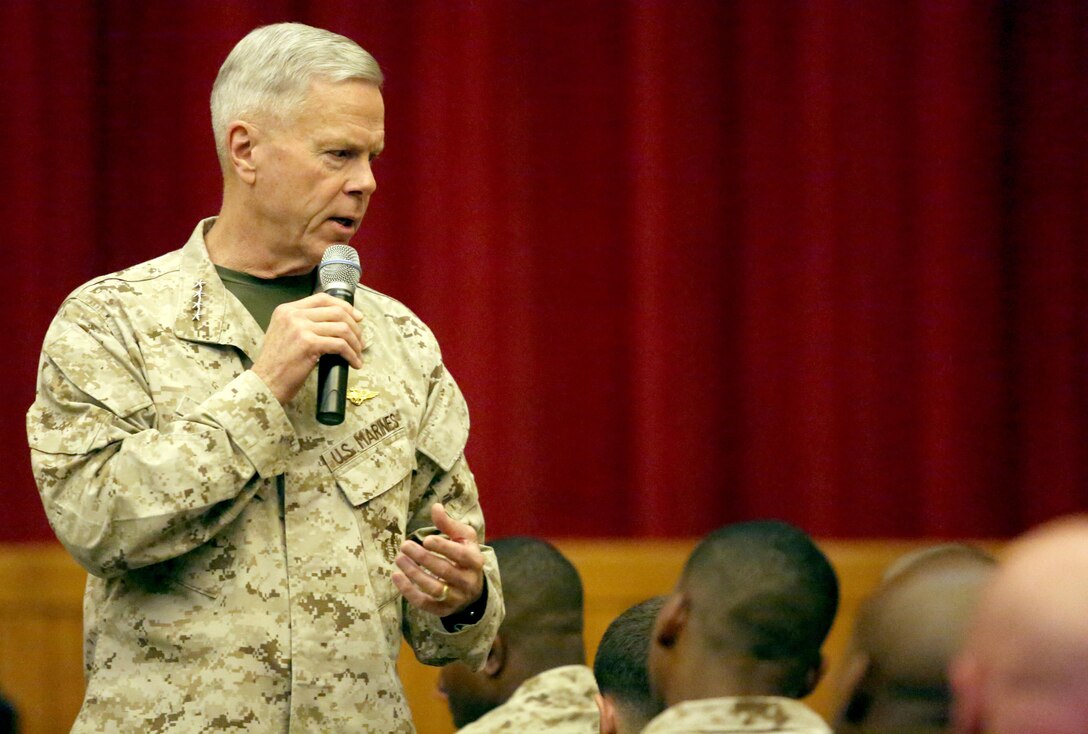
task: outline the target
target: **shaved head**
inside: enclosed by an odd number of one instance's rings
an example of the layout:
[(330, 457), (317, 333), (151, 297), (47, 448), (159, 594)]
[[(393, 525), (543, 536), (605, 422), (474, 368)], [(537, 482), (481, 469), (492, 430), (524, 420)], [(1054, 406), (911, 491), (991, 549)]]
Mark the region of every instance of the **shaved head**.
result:
[(811, 692), (822, 670), (821, 648), (835, 618), (839, 597), (837, 576), (827, 558), (805, 532), (784, 522), (767, 520), (740, 523), (719, 529), (702, 540), (687, 561), (675, 593), (669, 597), (656, 622), (650, 654), (651, 686), (658, 701), (669, 706), (686, 700), (741, 695), (774, 695), (799, 699)]
[(1010, 546), (997, 574), (984, 591), (966, 643), (953, 668), (957, 730), (964, 733), (1011, 734), (1083, 734), (1088, 731), (1088, 515), (1057, 520), (1032, 531)]
[(443, 666), (439, 676), (439, 689), (446, 697), (453, 721), (458, 728), (464, 727), (507, 701), (520, 685), (530, 678), (553, 668), (569, 665), (582, 665), (585, 661), (584, 640), (583, 586), (577, 569), (555, 546), (543, 539), (527, 536), (514, 536), (495, 540), (491, 544), (499, 563), (506, 613), (482, 670), (474, 671), (460, 661)]
[(704, 643), (725, 655), (740, 653), (764, 660), (818, 659), (820, 648), (833, 622), (838, 603), (838, 581), (830, 563), (807, 534), (783, 522), (755, 521), (728, 526), (712, 533), (700, 543), (686, 564), (680, 584), (693, 598), (694, 615), (699, 621)]
[(512, 536), (493, 541), (492, 546), (498, 560), (502, 577), (506, 614), (502, 627), (505, 633), (535, 639), (551, 633), (581, 635), (583, 630), (583, 589), (579, 573), (571, 562), (556, 548), (545, 540), (529, 536)]
[(916, 732), (941, 732), (948, 726), (951, 702), (946, 669), (961, 645), (982, 588), (997, 567), (992, 556), (976, 548), (956, 543), (925, 548), (897, 559), (885, 573), (883, 580), (860, 607), (847, 659), (847, 676), (837, 731), (846, 733), (911, 731)]
[(614, 707), (617, 732), (640, 732), (652, 718), (660, 712), (661, 706), (651, 693), (648, 669), (648, 658), (652, 632), (656, 618), (665, 603), (666, 596), (658, 596), (639, 603), (626, 610), (610, 623), (600, 641), (594, 661), (593, 668), (601, 696), (610, 699), (609, 703)]

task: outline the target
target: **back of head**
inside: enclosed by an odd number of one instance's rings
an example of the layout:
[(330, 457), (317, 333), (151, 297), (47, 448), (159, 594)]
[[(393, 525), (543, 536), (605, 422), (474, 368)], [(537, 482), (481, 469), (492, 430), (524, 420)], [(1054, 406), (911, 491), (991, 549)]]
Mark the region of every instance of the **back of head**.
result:
[(1008, 548), (994, 577), (983, 592), (965, 644), (952, 668), (956, 730), (997, 734), (1082, 734), (1088, 730), (1088, 516), (1075, 516), (1051, 522), (1023, 536)]
[(526, 536), (513, 536), (496, 540), (491, 544), (496, 554), (502, 578), (506, 615), (501, 628), (505, 636), (519, 638), (574, 635), (581, 639), (584, 622), (583, 588), (577, 569), (559, 550), (545, 540)]
[(525, 536), (514, 536), (491, 541), (500, 569), (506, 613), (482, 671), (473, 671), (462, 663), (454, 663), (444, 666), (440, 674), (440, 688), (445, 694), (456, 726), (463, 727), (505, 703), (521, 684), (533, 676), (556, 667), (585, 663), (583, 634), (584, 622), (582, 582), (576, 568), (557, 548), (542, 539)]
[(282, 120), (301, 104), (312, 81), (316, 79), (332, 82), (359, 80), (382, 86), (383, 75), (375, 59), (353, 41), (339, 34), (298, 23), (281, 23), (256, 28), (239, 41), (223, 63), (213, 86), (211, 97), (212, 126), (220, 162), (226, 161), (225, 143), (227, 127), (232, 120), (252, 117)]
[[(620, 734), (640, 731), (662, 708), (651, 693), (648, 670), (648, 658), (651, 635), (657, 616), (664, 604), (665, 596), (659, 596), (634, 605), (611, 622), (601, 639), (594, 659), (593, 670), (601, 694), (606, 700), (605, 706), (611, 706), (615, 711), (608, 713), (615, 718), (614, 730)], [(602, 710), (602, 719), (607, 714)]]
[(736, 668), (738, 664), (758, 663), (769, 676), (768, 690), (750, 692), (797, 697), (807, 694), (814, 682), (812, 675), (821, 668), (821, 647), (834, 621), (839, 599), (838, 581), (830, 562), (809, 536), (796, 527), (780, 521), (752, 521), (724, 527), (708, 535), (693, 552), (684, 569), (678, 590), (690, 600), (691, 627), (710, 664)]
[(995, 570), (995, 561), (990, 555), (974, 547), (955, 543), (930, 547), (898, 559), (859, 610), (847, 659), (848, 680), (842, 695), (842, 711), (835, 730), (845, 732), (942, 732), (948, 727), (951, 706), (946, 669), (962, 643), (981, 588)]

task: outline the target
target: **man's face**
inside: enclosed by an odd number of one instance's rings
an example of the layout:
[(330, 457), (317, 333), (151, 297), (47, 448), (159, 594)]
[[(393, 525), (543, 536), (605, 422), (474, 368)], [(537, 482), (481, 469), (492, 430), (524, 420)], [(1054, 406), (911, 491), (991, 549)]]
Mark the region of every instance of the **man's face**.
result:
[(347, 243), (359, 228), (376, 185), (371, 165), (384, 146), (384, 103), (379, 89), (370, 83), (355, 80), (339, 82), (314, 81), (302, 106), (285, 120), (264, 127), (253, 152), (256, 167), (251, 200), (254, 213), (273, 255), (282, 264), (289, 265), (292, 272), (304, 272), (315, 266), (329, 245)]
[(484, 672), (476, 673), (462, 663), (455, 663), (444, 666), (440, 671), (438, 683), (439, 693), (446, 698), (453, 721), (457, 728), (461, 728), (483, 716), (501, 703), (491, 679)]

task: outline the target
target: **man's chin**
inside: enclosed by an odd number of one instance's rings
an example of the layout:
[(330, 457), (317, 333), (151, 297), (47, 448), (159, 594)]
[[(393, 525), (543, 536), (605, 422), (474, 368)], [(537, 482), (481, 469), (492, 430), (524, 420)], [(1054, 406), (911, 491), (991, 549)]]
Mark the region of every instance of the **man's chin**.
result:
[(347, 237), (337, 238), (326, 240), (322, 245), (322, 254), (327, 247), (335, 246), (351, 246), (352, 235)]
[(497, 704), (476, 703), (476, 704), (465, 703), (461, 705), (450, 705), (451, 717), (455, 726), (459, 729), (464, 727), (476, 721), (492, 710), (497, 707)]
[(305, 243), (303, 250), (306, 254), (308, 260), (312, 262), (312, 266), (315, 267), (319, 264), (325, 252), (329, 247), (336, 246), (350, 245), (350, 237), (346, 238), (339, 238), (323, 237), (321, 238), (314, 238)]

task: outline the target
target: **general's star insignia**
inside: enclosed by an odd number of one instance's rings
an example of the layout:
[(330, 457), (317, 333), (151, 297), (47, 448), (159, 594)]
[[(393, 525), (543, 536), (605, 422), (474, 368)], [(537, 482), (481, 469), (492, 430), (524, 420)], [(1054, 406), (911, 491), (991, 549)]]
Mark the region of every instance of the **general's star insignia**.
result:
[(353, 387), (348, 389), (345, 396), (348, 401), (357, 406), (362, 404), (363, 402), (378, 396), (378, 392), (370, 390), (365, 390)]

